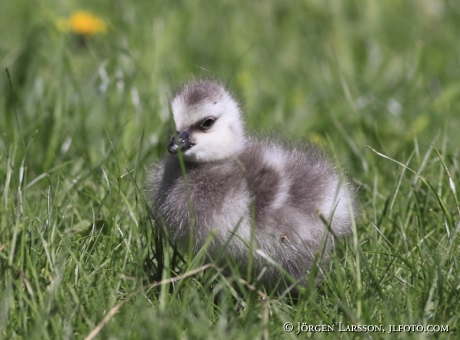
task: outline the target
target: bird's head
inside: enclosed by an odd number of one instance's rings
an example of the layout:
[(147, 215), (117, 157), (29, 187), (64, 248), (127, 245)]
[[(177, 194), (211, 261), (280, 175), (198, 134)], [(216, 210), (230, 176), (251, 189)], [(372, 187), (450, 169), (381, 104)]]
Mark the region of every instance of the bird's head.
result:
[(171, 106), (175, 125), (176, 132), (172, 137), (168, 149), (169, 153), (174, 154), (181, 150), (185, 160), (198, 163), (218, 161), (238, 155), (244, 147), (245, 135), (240, 109), (237, 102), (223, 84), (209, 80), (193, 80), (182, 87), (173, 98)]

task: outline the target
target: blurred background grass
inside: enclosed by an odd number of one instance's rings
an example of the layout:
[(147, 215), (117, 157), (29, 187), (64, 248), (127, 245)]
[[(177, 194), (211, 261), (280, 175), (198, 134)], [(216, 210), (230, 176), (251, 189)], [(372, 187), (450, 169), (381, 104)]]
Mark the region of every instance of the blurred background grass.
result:
[[(444, 170), (430, 148), (430, 140), (440, 149), (455, 184), (459, 185), (458, 147), (460, 143), (460, 2), (452, 0), (386, 1), (229, 1), (212, 2), (198, 1), (32, 1), (20, 0), (0, 2), (0, 177), (2, 192), (0, 243), (1, 292), (0, 328), (6, 338), (35, 335), (40, 338), (81, 337), (89, 332), (123, 295), (152, 280), (152, 273), (145, 269), (146, 258), (155, 252), (145, 214), (142, 185), (146, 165), (164, 155), (169, 123), (169, 95), (179, 83), (194, 76), (211, 75), (226, 81), (243, 104), (249, 130), (260, 132), (274, 131), (288, 138), (310, 140), (327, 146), (329, 138), (359, 189), (363, 209), (360, 243), (369, 263), (374, 263), (367, 251), (387, 248), (383, 239), (369, 241), (366, 236), (375, 232), (372, 222), (380, 228), (402, 257), (430, 226), (438, 226), (436, 242), (428, 248), (433, 254), (444, 236), (442, 229), (446, 216), (429, 212), (436, 206), (436, 197), (419, 188), (416, 178), (405, 178), (401, 167), (372, 153), (366, 145), (415, 168), (425, 169), (455, 217), (451, 228), (458, 227), (457, 207)], [(204, 298), (193, 301), (194, 290), (185, 292), (183, 298), (161, 294), (137, 299), (124, 315), (137, 315), (111, 324), (104, 336), (150, 336), (153, 325), (171, 337), (260, 336), (266, 325), (259, 314), (251, 316), (231, 304), (218, 307)], [(390, 278), (385, 295), (379, 290), (381, 303), (369, 303), (368, 320), (377, 312), (383, 321), (414, 322), (425, 312), (425, 305), (412, 304), (390, 289), (397, 286)], [(80, 9), (89, 10), (107, 23), (108, 31), (85, 38), (61, 29), (58, 23)], [(279, 307), (281, 317), (270, 320), (270, 334), (282, 336), (282, 319), (301, 318), (303, 314)], [(445, 279), (452, 284), (441, 301), (458, 301), (458, 266)], [(325, 289), (308, 300), (321, 311), (329, 305), (324, 298), (343, 300)], [(386, 319), (384, 308), (398, 304), (405, 311), (400, 319)], [(326, 317), (320, 313), (312, 322), (334, 322), (348, 313), (336, 310)], [(441, 321), (458, 320), (458, 314), (446, 304)], [(428, 253), (422, 252), (413, 265), (419, 281), (425, 274), (415, 269)], [(409, 232), (408, 241), (400, 239), (407, 234), (404, 227), (422, 226), (421, 232)], [(376, 256), (383, 270), (395, 261)], [(367, 295), (360, 291), (349, 300), (360, 301)], [(452, 263), (460, 250), (451, 244)], [(354, 267), (353, 257), (346, 263), (350, 276)], [(400, 291), (421, 303), (417, 294)], [(165, 277), (159, 268), (154, 279)], [(431, 294), (430, 284), (420, 294)], [(165, 301), (176, 307), (167, 310)], [(188, 327), (198, 319), (200, 326)]]

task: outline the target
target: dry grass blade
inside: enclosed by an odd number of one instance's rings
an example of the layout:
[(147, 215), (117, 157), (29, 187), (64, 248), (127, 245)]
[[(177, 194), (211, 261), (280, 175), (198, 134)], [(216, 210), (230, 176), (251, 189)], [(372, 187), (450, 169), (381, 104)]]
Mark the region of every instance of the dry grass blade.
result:
[(147, 285), (136, 291), (128, 295), (125, 300), (112, 307), (106, 315), (102, 320), (85, 338), (85, 340), (91, 340), (95, 338), (103, 328), (113, 317), (125, 303), (129, 301), (133, 297), (138, 294), (142, 291), (150, 289), (159, 286), (175, 282), (187, 278), (214, 266), (213, 264), (207, 264), (197, 268), (189, 271), (181, 275), (168, 279), (153, 283), (154, 284)]
[(430, 189), (434, 194), (435, 195), (440, 206), (447, 219), (450, 226), (454, 228), (455, 224), (453, 219), (445, 204), (439, 196), (435, 189), (434, 189), (430, 183), (426, 178), (422, 176), (416, 171), (410, 168), (402, 163), (395, 160), (377, 151), (371, 147), (367, 145), (365, 146), (381, 157), (389, 160), (399, 165), (408, 170), (420, 178)]

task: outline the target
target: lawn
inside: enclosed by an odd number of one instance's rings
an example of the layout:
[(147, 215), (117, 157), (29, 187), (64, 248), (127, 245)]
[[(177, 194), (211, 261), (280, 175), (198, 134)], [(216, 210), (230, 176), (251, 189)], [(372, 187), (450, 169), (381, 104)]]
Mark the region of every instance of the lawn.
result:
[[(309, 337), (337, 339), (424, 338), (450, 339), (458, 336), (460, 320), (460, 208), (457, 191), (460, 187), (460, 2), (455, 0), (321, 1), (159, 1), (19, 0), (0, 3), (0, 339), (293, 339)], [(147, 215), (145, 176), (149, 165), (165, 155), (171, 124), (169, 102), (171, 94), (180, 83), (192, 77), (212, 75), (223, 80), (232, 88), (243, 105), (248, 130), (261, 134), (274, 133), (290, 139), (316, 143), (330, 151), (359, 192), (360, 212), (356, 219), (355, 232), (335, 249), (323, 282), (306, 287), (298, 297), (271, 294), (242, 280), (236, 273), (225, 275), (216, 265), (206, 265), (201, 257), (192, 259), (174, 250)], [(106, 28), (88, 37), (72, 32), (68, 18), (80, 9), (90, 11), (102, 20)]]

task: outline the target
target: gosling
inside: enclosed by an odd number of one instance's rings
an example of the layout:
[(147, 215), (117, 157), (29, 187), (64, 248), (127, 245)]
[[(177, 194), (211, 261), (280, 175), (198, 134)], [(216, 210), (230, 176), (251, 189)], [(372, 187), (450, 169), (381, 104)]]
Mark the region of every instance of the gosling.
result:
[[(167, 148), (170, 155), (153, 166), (149, 173), (148, 188), (152, 214), (159, 225), (163, 226), (173, 243), (184, 250), (191, 244), (196, 255), (207, 242), (206, 252), (209, 258), (220, 263), (230, 259), (241, 268), (241, 273), (246, 273), (247, 267), (251, 265), (256, 280), (266, 287), (285, 287), (305, 284), (313, 265), (327, 260), (335, 241), (351, 232), (351, 217), (356, 207), (354, 189), (342, 179), (333, 163), (320, 149), (312, 145), (301, 145), (289, 146), (279, 140), (250, 137), (245, 130), (240, 106), (226, 86), (219, 81), (195, 79), (182, 86), (173, 97), (171, 107), (176, 130)], [(291, 279), (287, 281), (285, 273), (291, 274)], [(185, 171), (185, 177), (181, 168), (181, 161)]]

